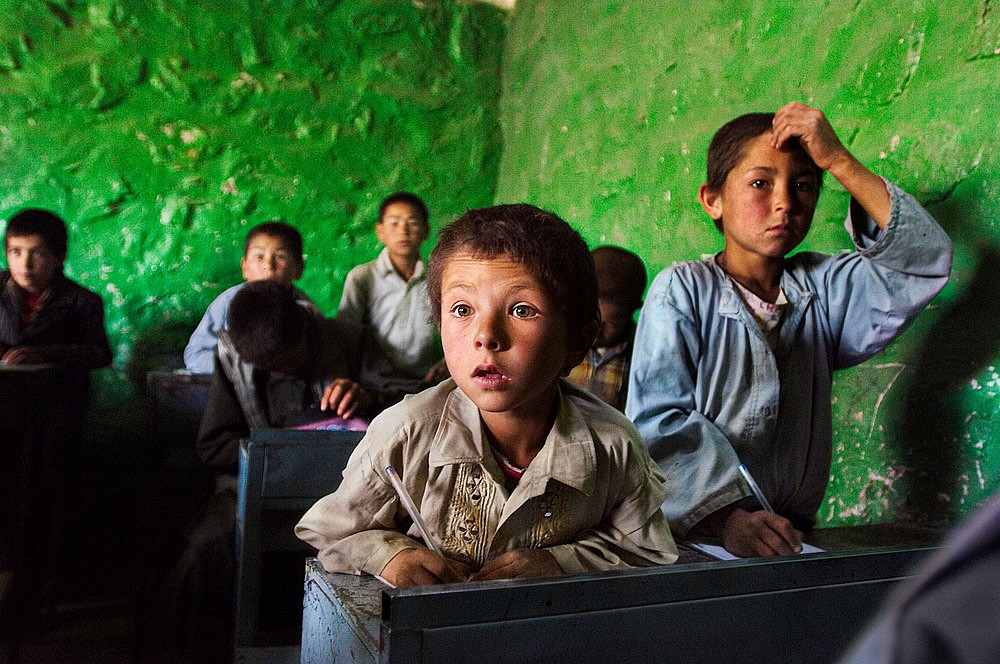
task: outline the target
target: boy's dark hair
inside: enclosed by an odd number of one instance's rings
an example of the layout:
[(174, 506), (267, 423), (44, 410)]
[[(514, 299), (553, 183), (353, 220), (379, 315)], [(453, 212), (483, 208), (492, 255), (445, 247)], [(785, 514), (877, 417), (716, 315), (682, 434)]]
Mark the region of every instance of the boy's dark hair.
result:
[(303, 262), (303, 240), (300, 232), (289, 224), (279, 221), (266, 221), (255, 226), (247, 233), (244, 244), (244, 256), (248, 252), (253, 239), (261, 235), (266, 235), (280, 238), (288, 249), (293, 253), (295, 258), (301, 263)]
[(65, 260), (67, 255), (68, 235), (65, 221), (53, 212), (37, 208), (27, 208), (16, 213), (9, 220), (6, 227), (4, 237), (4, 244), (6, 249), (8, 237), (23, 237), (31, 235), (37, 235), (41, 237), (47, 248), (61, 260)]
[(271, 365), (277, 355), (296, 346), (305, 332), (305, 321), (291, 288), (270, 280), (247, 282), (232, 299), (227, 315), (227, 330), (234, 347), (243, 360), (255, 366), (266, 368)]
[(431, 254), (427, 277), (427, 284), (436, 322), (440, 325), (442, 276), (447, 263), (457, 252), (468, 251), (476, 258), (489, 259), (504, 256), (520, 264), (536, 278), (566, 317), (569, 329), (581, 329), (590, 322), (600, 320), (597, 298), (597, 285), (594, 261), (583, 238), (557, 215), (526, 204), (512, 204), (471, 210), (440, 231), (438, 242)]
[(387, 208), (391, 205), (397, 203), (404, 203), (409, 205), (416, 209), (425, 227), (429, 225), (429, 216), (427, 207), (423, 200), (414, 194), (407, 192), (396, 192), (385, 198), (380, 205), (378, 213), (378, 223), (382, 222)]
[(647, 284), (647, 272), (641, 259), (635, 254), (621, 247), (607, 245), (598, 247), (591, 251), (594, 258), (600, 299), (616, 302), (635, 310), (641, 307), (643, 294)]
[[(721, 192), (725, 184), (728, 174), (739, 162), (745, 151), (746, 144), (754, 138), (771, 131), (775, 113), (749, 113), (737, 117), (723, 125), (714, 135), (708, 149), (707, 160), (707, 176), (706, 183), (709, 190), (713, 192)], [(816, 165), (795, 140), (796, 148), (800, 149), (815, 170), (817, 190), (822, 183), (823, 170)], [(721, 232), (721, 220), (716, 220), (716, 224)]]

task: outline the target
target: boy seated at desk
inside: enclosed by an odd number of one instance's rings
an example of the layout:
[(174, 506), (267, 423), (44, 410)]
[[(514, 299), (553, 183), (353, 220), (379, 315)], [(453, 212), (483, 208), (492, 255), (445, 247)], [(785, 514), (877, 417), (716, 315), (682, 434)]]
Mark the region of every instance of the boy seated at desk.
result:
[(569, 381), (592, 392), (606, 402), (621, 411), (625, 409), (636, 326), (634, 320), (635, 313), (642, 305), (642, 298), (647, 282), (647, 274), (643, 262), (636, 254), (617, 246), (600, 246), (590, 252), (594, 259), (598, 286), (601, 321), (597, 337), (581, 363), (572, 370), (568, 377)]
[[(186, 370), (197, 373), (213, 373), (213, 358), (220, 334), (227, 326), (227, 313), (234, 296), (249, 283), (265, 280), (274, 281), (290, 288), (301, 277), (304, 270), (303, 241), (300, 232), (289, 224), (278, 221), (268, 221), (255, 226), (247, 233), (244, 244), (244, 254), (240, 261), (242, 275), (245, 281), (225, 290), (211, 303), (191, 336), (183, 354)], [(294, 288), (295, 298), (302, 305), (318, 310), (308, 296), (298, 288)]]
[[(0, 421), (0, 580), (0, 660), (5, 661), (6, 645), (31, 618), (23, 608), (33, 600), (23, 580), (30, 553), (55, 543), (61, 556), (72, 547), (61, 524), (70, 522), (70, 517), (59, 517), (54, 512), (76, 510), (79, 487), (78, 463), (84, 434), (89, 392), (89, 371), (109, 365), (113, 359), (104, 324), (104, 307), (100, 296), (63, 275), (69, 235), (64, 220), (48, 210), (29, 208), (15, 213), (8, 221), (3, 236), (7, 269), (0, 271), (0, 365), (11, 371), (22, 365), (58, 365), (63, 368), (62, 389), (47, 400), (48, 420), (59, 424), (52, 428), (59, 431), (51, 449), (47, 446), (22, 454), (22, 440), (32, 438), (30, 423), (18, 416)], [(45, 486), (46, 499), (23, 500), (30, 491), (23, 479), (36, 476), (54, 484)], [(9, 404), (23, 403), (24, 395), (0, 393), (0, 399)], [(38, 507), (52, 504), (52, 515)], [(58, 463), (47, 455), (59, 456)]]
[[(63, 270), (67, 255), (68, 235), (65, 220), (50, 211), (32, 208), (19, 211), (9, 219), (4, 235), (5, 254), (9, 268), (0, 272), (0, 366), (57, 364), (66, 371), (61, 393), (52, 395), (51, 412), (59, 420), (66, 444), (61, 452), (66, 469), (75, 469), (82, 443), (89, 399), (90, 371), (110, 365), (112, 356), (104, 324), (104, 305), (100, 296), (66, 277)], [(0, 422), (0, 441), (23, 433), (21, 421)]]
[[(582, 237), (557, 216), (528, 205), (503, 205), (469, 212), (443, 230), (429, 262), (428, 287), (452, 379), (405, 399), (375, 419), (348, 464), (340, 488), (314, 505), (296, 527), (296, 534), (319, 550), (319, 559), (328, 571), (373, 574), (397, 586), (568, 574), (674, 562), (678, 552), (658, 506), (664, 497), (663, 479), (632, 425), (616, 409), (562, 379), (582, 358), (596, 335), (599, 319), (594, 263)], [(417, 539), (418, 531), (385, 474), (391, 464), (444, 556), (435, 553)]]
[(100, 296), (64, 276), (63, 269), (67, 254), (68, 234), (64, 220), (50, 211), (39, 209), (25, 209), (11, 216), (3, 236), (8, 269), (0, 272), (0, 360), (7, 365), (32, 364), (58, 364), (84, 373), (109, 365), (113, 359), (106, 334), (103, 304)]
[(347, 275), (336, 318), (363, 326), (375, 336), (390, 362), (382, 372), (380, 388), (383, 392), (414, 393), (443, 380), (447, 375), (427, 293), (425, 266), (420, 254), (421, 245), (428, 239), (430, 231), (427, 206), (418, 196), (407, 192), (397, 192), (382, 200), (375, 226), (376, 237), (384, 246), (377, 259), (354, 267)]

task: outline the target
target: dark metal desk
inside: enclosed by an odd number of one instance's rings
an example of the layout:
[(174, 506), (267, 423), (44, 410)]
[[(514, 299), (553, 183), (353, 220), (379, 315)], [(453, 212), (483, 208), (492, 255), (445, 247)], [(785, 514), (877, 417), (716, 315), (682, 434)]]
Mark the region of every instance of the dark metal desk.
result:
[(38, 597), (49, 570), (55, 568), (60, 522), (60, 513), (65, 487), (64, 479), (69, 430), (66, 409), (66, 373), (62, 368), (52, 365), (0, 366), (0, 573), (8, 577), (0, 586), (6, 589), (0, 596), (0, 637), (5, 632), (14, 640), (27, 612)]
[(939, 531), (901, 526), (865, 526), (813, 532), (812, 543), (828, 549), (827, 553), (781, 558), (686, 563), (663, 567), (533, 581), (490, 582), (405, 590), (389, 589), (373, 578), (325, 573), (313, 559), (307, 566), (301, 662), (434, 662), (457, 661), (524, 662), (580, 661), (595, 662), (832, 662), (844, 650), (897, 582), (907, 576), (942, 536)]

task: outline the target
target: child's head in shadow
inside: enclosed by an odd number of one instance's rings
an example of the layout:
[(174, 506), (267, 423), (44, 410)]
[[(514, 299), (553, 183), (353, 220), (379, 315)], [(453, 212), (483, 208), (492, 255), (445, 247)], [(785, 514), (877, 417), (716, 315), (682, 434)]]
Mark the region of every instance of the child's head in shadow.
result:
[(308, 369), (308, 355), (306, 327), (306, 313), (296, 301), (290, 287), (275, 280), (267, 280), (250, 282), (234, 296), (228, 312), (228, 332), (234, 348), (243, 360), (262, 370), (289, 375), (299, 375)]

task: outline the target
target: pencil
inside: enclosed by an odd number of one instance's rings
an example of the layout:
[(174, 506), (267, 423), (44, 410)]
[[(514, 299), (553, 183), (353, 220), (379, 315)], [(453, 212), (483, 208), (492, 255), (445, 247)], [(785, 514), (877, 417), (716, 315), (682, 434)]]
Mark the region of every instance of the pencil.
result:
[(773, 509), (767, 500), (759, 486), (753, 478), (744, 464), (740, 463), (738, 467), (741, 474), (748, 485), (751, 491), (762, 507), (767, 511), (773, 513)]
[(428, 549), (439, 555), (443, 556), (440, 549), (432, 537), (415, 504), (400, 480), (396, 472), (392, 466), (388, 465), (385, 469), (386, 474), (390, 482), (400, 499), (403, 506), (419, 531), (424, 542)]

